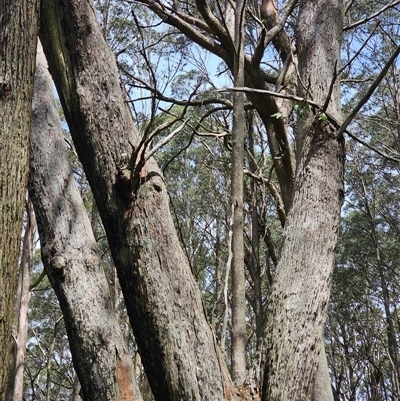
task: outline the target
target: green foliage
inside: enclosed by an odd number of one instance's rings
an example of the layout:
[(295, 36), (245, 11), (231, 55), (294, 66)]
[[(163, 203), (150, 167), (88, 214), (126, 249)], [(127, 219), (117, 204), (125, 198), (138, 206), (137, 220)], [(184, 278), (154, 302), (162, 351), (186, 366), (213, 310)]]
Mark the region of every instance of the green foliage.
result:
[[(74, 374), (68, 340), (57, 299), (46, 276), (37, 288), (31, 292), (29, 312), (29, 325), (26, 349), (25, 372), (25, 399), (46, 400), (48, 395), (52, 399), (68, 398), (72, 387)], [(38, 277), (41, 271), (41, 265), (36, 265), (33, 281)]]
[(304, 119), (306, 118), (308, 114), (312, 109), (311, 105), (307, 102), (306, 101), (302, 101), (295, 104), (293, 108), (296, 113), (300, 119)]

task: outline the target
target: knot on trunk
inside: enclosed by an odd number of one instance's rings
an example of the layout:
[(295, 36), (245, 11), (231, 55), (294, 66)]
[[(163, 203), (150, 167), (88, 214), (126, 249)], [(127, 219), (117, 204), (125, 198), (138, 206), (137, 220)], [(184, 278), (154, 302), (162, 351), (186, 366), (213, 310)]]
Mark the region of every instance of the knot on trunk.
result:
[(64, 255), (58, 253), (53, 256), (50, 261), (51, 265), (52, 268), (54, 272), (61, 276), (64, 276), (65, 274), (65, 268), (67, 264), (67, 260)]

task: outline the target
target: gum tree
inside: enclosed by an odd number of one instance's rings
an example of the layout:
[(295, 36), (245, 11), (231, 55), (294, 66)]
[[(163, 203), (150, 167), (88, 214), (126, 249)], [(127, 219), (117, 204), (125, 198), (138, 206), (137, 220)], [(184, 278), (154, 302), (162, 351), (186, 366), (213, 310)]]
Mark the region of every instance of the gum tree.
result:
[(31, 103), (32, 99), (38, 22), (38, 0), (4, 0), (0, 5), (0, 145), (0, 259), (0, 360), (2, 361), (0, 369), (0, 400), (4, 399), (7, 386), (10, 347), (12, 339), (11, 333), (14, 299), (16, 287), (21, 228), (29, 161), (28, 154), (31, 114)]

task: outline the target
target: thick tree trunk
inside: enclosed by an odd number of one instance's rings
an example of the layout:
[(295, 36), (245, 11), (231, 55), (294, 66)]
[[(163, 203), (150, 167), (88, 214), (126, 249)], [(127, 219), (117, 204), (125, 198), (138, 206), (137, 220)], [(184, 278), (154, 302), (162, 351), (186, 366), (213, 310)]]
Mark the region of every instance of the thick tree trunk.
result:
[(29, 191), (37, 216), (43, 263), (49, 278), (58, 298), (64, 317), (74, 364), (82, 387), (83, 399), (88, 400), (142, 400), (134, 376), (134, 367), (121, 331), (97, 246), (85, 208), (75, 183), (68, 157), (68, 153), (62, 133), (58, 111), (53, 92), (52, 82), (41, 46), (38, 52), (33, 110), (31, 148), (31, 172), (29, 182)]
[[(285, 225), (283, 244), (267, 312), (266, 353), (266, 364), (263, 383), (263, 400), (310, 400), (314, 389), (314, 382), (330, 291), (331, 278), (340, 217), (340, 209), (343, 199), (343, 174), (344, 148), (342, 139), (336, 137), (336, 128), (315, 110), (305, 108), (305, 119), (299, 118), (296, 131), (298, 148), (297, 166), (292, 206)], [(301, 0), (297, 30), (300, 81), (307, 84), (309, 88), (300, 88), (300, 94), (322, 104), (330, 97), (327, 111), (340, 121), (340, 95), (339, 82), (335, 81), (330, 94), (331, 85), (340, 56), (344, 1)]]
[(21, 228), (28, 170), (28, 157), (31, 110), (36, 49), (38, 16), (38, 0), (1, 0), (0, 5), (0, 234), (0, 371), (0, 401), (5, 399), (7, 383), (9, 376), (9, 367), (14, 297), (16, 287)]
[[(228, 375), (218, 352), (213, 333), (205, 318), (200, 292), (180, 244), (171, 218), (166, 188), (160, 171), (152, 160), (142, 160), (146, 150), (139, 147), (140, 140), (134, 126), (129, 109), (123, 100), (114, 56), (104, 41), (97, 22), (93, 4), (89, 1), (67, 0), (63, 1), (43, 0), (41, 36), (76, 148), (93, 191), (106, 232), (120, 281), (132, 327), (153, 393), (157, 400), (222, 400), (234, 396)], [(56, 247), (49, 245), (50, 255), (57, 252)]]

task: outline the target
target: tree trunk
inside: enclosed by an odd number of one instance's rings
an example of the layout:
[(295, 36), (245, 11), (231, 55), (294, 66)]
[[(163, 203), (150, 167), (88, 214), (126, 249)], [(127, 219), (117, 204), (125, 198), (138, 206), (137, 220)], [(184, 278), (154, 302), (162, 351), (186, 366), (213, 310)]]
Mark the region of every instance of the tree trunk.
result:
[[(156, 400), (223, 400), (234, 396), (230, 380), (218, 351), (213, 333), (205, 317), (200, 293), (178, 239), (170, 213), (167, 193), (163, 178), (153, 160), (145, 160), (145, 153), (128, 108), (124, 102), (120, 87), (115, 58), (102, 37), (92, 2), (73, 0), (58, 2), (43, 0), (41, 37), (77, 151), (93, 191), (107, 235), (139, 351)], [(48, 243), (49, 254), (57, 254), (57, 247)]]
[(38, 16), (38, 0), (1, 0), (0, 6), (0, 159), (0, 315), (0, 401), (4, 401), (9, 374), (10, 353), (14, 298), (17, 278), (19, 249), (28, 170), (28, 157), (30, 126), (31, 108), (36, 49)]
[(50, 281), (57, 295), (64, 317), (74, 364), (82, 387), (83, 399), (88, 400), (142, 400), (134, 376), (134, 367), (121, 331), (95, 239), (92, 228), (73, 176), (63, 135), (57, 107), (53, 93), (52, 81), (47, 69), (45, 58), (40, 46), (38, 53), (33, 110), (31, 146), (31, 171), (29, 183), (29, 191), (37, 216), (43, 263)]
[[(232, 340), (231, 351), (232, 377), (236, 386), (244, 383), (246, 376), (246, 356), (245, 351), (247, 339), (246, 330), (246, 310), (245, 287), (244, 256), (244, 212), (243, 189), (244, 149), (245, 127), (244, 92), (234, 92), (233, 97), (233, 116), (232, 145), (231, 197), (233, 218), (232, 233), (232, 264), (231, 268), (232, 276)], [(244, 26), (245, 0), (237, 0), (235, 7), (235, 18), (234, 41), (236, 50), (234, 72), (234, 87), (244, 87)]]
[(30, 295), (30, 279), (33, 265), (34, 247), (34, 239), (36, 227), (36, 221), (31, 201), (28, 200), (26, 209), (27, 213), (27, 221), (24, 234), (21, 259), (18, 280), (17, 301), (14, 308), (15, 330), (16, 335), (15, 342), (15, 354), (14, 371), (10, 372), (10, 385), (8, 393), (6, 397), (8, 401), (23, 401), (23, 395), (24, 369), (26, 345), (28, 326), (28, 311)]
[[(304, 105), (304, 117), (298, 119), (296, 134), (298, 154), (292, 206), (286, 221), (280, 258), (267, 311), (266, 352), (266, 364), (263, 381), (263, 400), (310, 400), (314, 389), (314, 383), (330, 291), (331, 280), (343, 193), (343, 178), (344, 146), (342, 138), (336, 138), (336, 128), (317, 110), (311, 110)], [(340, 90), (338, 81), (333, 82), (340, 55), (344, 0), (302, 0), (300, 4), (297, 32), (300, 82), (308, 84), (307, 88), (300, 87), (300, 94), (323, 105), (330, 96), (327, 112), (340, 121)]]

